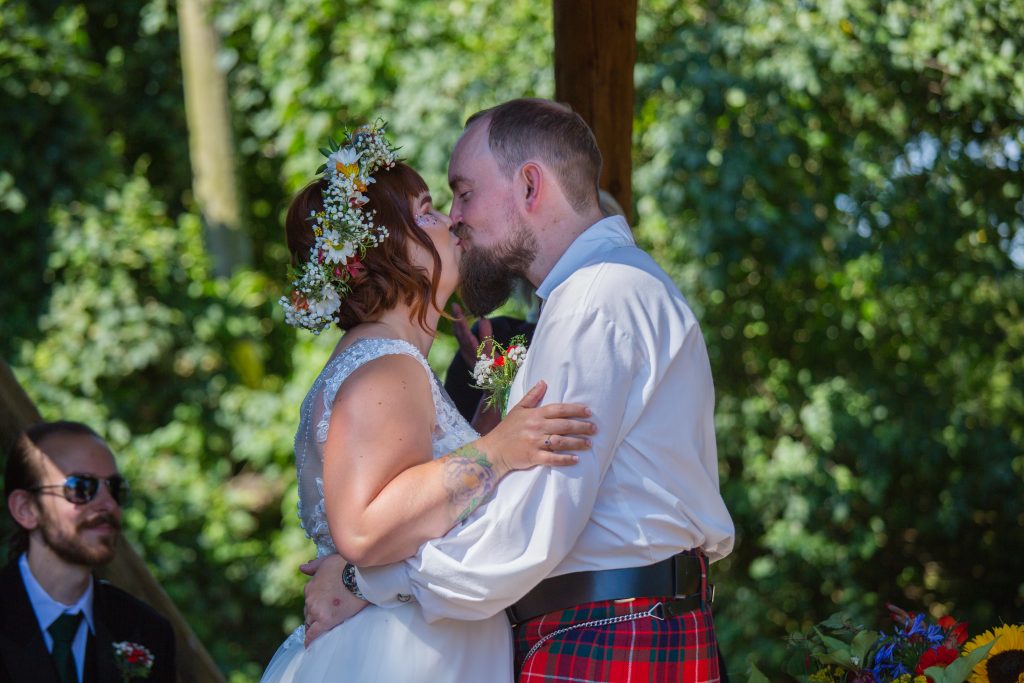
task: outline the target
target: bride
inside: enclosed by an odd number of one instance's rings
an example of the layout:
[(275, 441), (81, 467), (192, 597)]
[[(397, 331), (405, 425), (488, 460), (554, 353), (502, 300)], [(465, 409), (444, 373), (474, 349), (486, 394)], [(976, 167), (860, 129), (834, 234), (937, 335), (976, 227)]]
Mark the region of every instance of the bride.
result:
[[(298, 268), (292, 296), (281, 300), (289, 323), (318, 333), (333, 323), (346, 331), (303, 403), (295, 444), (301, 524), (322, 558), (336, 554), (352, 565), (371, 566), (396, 562), (414, 554), (423, 542), (443, 535), (483, 503), (506, 472), (537, 466), (572, 465), (578, 457), (566, 452), (585, 448), (594, 429), (585, 407), (571, 403), (538, 406), (546, 386), (537, 384), (494, 430), (480, 437), (461, 416), (425, 361), (444, 305), (457, 286), (461, 242), (451, 233), (451, 219), (434, 207), (426, 184), (412, 168), (398, 161), (380, 123), (349, 132), (340, 146), (332, 142), (323, 176), (298, 193), (285, 218), (288, 247)], [(513, 669), (510, 630), (503, 613), (477, 623), (446, 620), (427, 623), (414, 603), (389, 610), (371, 605), (304, 648), (305, 632), (316, 624), (302, 625), (284, 642), (271, 661), (261, 681), (431, 681), (510, 681)]]

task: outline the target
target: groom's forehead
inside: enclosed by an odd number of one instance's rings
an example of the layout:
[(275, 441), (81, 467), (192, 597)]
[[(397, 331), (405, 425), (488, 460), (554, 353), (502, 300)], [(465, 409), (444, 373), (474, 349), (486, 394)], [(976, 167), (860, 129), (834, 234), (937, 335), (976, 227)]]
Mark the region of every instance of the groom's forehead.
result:
[(486, 121), (479, 121), (471, 124), (464, 132), (457, 142), (452, 154), (452, 162), (490, 153), (488, 141), (488, 126)]
[(463, 134), (457, 142), (453, 150), (449, 166), (448, 180), (450, 186), (454, 189), (461, 184), (465, 184), (471, 180), (471, 175), (467, 167), (474, 162), (482, 161), (491, 154), (487, 136), (487, 126), (485, 122), (474, 122)]

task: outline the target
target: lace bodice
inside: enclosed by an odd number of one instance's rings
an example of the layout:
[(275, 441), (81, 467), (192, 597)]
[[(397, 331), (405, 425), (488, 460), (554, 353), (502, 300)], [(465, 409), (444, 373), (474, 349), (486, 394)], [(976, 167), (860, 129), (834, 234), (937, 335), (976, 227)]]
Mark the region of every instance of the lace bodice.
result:
[(344, 381), (357, 369), (366, 363), (386, 355), (408, 355), (418, 360), (428, 374), (436, 413), (436, 419), (432, 441), (434, 459), (440, 457), (474, 439), (478, 436), (458, 411), (444, 390), (425, 359), (415, 346), (401, 340), (381, 338), (364, 338), (357, 341), (330, 360), (313, 384), (302, 405), (299, 425), (295, 438), (295, 451), (299, 492), (298, 511), (302, 526), (306, 533), (316, 544), (318, 558), (336, 552), (327, 524), (324, 505), (323, 476), (323, 451), (335, 399)]

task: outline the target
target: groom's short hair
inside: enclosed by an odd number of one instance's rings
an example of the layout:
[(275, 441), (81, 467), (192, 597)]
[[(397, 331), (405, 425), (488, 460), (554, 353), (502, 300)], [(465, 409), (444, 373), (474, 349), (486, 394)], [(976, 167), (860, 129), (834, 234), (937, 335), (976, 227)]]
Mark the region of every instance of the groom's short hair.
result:
[(565, 104), (542, 99), (523, 98), (512, 100), (472, 115), (466, 122), (466, 127), (485, 118), (489, 124), (488, 143), (500, 169), (506, 177), (511, 177), (525, 162), (538, 158), (555, 171), (557, 181), (574, 209), (580, 212), (598, 201), (599, 184), (602, 165), (602, 158), (594, 134), (582, 117)]

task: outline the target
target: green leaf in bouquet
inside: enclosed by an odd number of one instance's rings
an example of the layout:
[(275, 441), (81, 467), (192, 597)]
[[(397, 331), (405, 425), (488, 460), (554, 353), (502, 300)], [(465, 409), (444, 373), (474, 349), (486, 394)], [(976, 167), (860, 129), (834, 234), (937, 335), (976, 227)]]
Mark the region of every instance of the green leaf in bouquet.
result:
[(811, 672), (812, 660), (811, 662), (812, 653), (805, 649), (791, 653), (784, 661), (782, 669), (785, 674), (799, 680), (805, 679)]
[(841, 651), (845, 651), (849, 656), (849, 644), (839, 639), (824, 635), (821, 631), (815, 628), (815, 631), (821, 639), (824, 645), (833, 653)]
[(976, 665), (987, 657), (990, 650), (996, 641), (994, 640), (984, 646), (977, 648), (967, 655), (960, 657), (946, 667), (930, 667), (923, 672), (936, 683), (963, 683)]
[(820, 622), (818, 626), (824, 628), (832, 630), (838, 630), (851, 627), (852, 625), (849, 616), (844, 612), (838, 612), (833, 614), (825, 620)]
[(851, 644), (851, 654), (854, 659), (854, 664), (859, 667), (864, 667), (866, 658), (871, 649), (879, 639), (879, 633), (872, 631), (860, 631), (854, 638)]
[(821, 653), (817, 653), (813, 656), (823, 664), (830, 664), (838, 666), (845, 669), (850, 669), (854, 668), (849, 651), (845, 650), (839, 651)]
[(750, 671), (747, 683), (770, 683), (769, 679), (762, 673), (754, 663), (750, 663)]
[(320, 146), (319, 151), (323, 156), (328, 157), (332, 154), (332, 152), (329, 148), (325, 147), (321, 147)]

